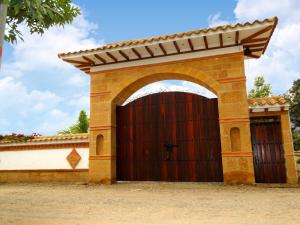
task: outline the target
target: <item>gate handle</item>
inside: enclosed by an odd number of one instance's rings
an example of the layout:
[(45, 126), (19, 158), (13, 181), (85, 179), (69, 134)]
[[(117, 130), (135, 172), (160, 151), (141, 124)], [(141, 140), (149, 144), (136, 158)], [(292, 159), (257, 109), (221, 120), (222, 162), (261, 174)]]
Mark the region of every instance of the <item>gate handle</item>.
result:
[(169, 144), (164, 144), (164, 146), (166, 149), (166, 151), (171, 152), (172, 151), (174, 147), (179, 147), (177, 146), (179, 145), (175, 144), (167, 143)]
[(167, 155), (166, 160), (170, 160), (171, 158), (171, 153), (174, 147), (178, 147), (178, 145), (174, 144), (169, 144), (171, 143), (167, 144), (164, 144), (165, 149), (166, 147)]

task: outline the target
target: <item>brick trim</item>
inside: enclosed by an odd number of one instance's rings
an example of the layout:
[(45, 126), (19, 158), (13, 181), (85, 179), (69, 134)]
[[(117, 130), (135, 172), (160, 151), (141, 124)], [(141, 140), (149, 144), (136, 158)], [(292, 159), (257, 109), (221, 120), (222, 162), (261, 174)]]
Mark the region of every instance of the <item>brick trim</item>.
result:
[(243, 81), (244, 82), (246, 81), (246, 77), (244, 76), (240, 76), (238, 77), (233, 77), (223, 78), (217, 79), (218, 82), (223, 83), (228, 83), (241, 82)]
[(116, 126), (107, 125), (105, 126), (93, 126), (89, 128), (90, 131), (94, 131), (105, 130), (111, 130), (112, 128), (116, 128)]
[(116, 156), (110, 155), (103, 155), (101, 156), (89, 156), (89, 160), (115, 160), (116, 158)]
[(253, 153), (252, 155), (252, 152), (222, 152), (222, 157), (252, 157)]
[(240, 122), (250, 122), (250, 119), (248, 117), (244, 117), (242, 118), (219, 118), (219, 122), (221, 123), (225, 123)]
[(90, 97), (95, 97), (107, 95), (111, 93), (110, 91), (107, 91), (103, 92), (96, 92), (90, 93)]

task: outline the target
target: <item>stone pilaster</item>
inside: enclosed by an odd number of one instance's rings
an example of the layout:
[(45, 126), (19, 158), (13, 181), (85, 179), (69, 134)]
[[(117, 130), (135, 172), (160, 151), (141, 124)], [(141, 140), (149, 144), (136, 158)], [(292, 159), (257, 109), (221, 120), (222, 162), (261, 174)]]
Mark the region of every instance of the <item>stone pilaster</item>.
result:
[(282, 112), (280, 117), (281, 123), (281, 128), (282, 138), (284, 150), (285, 157), (285, 161), (287, 176), (287, 183), (292, 184), (298, 183), (298, 179), (296, 166), (294, 156), (294, 151), (291, 131), (290, 120), (288, 112), (284, 111), (286, 112)]

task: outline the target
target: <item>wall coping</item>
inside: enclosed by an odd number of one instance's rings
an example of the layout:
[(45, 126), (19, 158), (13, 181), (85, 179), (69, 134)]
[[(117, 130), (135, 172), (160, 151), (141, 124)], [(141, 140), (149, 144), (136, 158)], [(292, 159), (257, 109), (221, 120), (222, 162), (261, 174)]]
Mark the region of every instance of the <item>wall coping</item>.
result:
[(11, 146), (21, 146), (44, 145), (63, 144), (83, 143), (88, 143), (89, 141), (89, 134), (87, 133), (81, 133), (79, 134), (66, 134), (62, 135), (46, 136), (38, 136), (32, 139), (23, 142), (15, 141), (0, 141), (0, 147)]

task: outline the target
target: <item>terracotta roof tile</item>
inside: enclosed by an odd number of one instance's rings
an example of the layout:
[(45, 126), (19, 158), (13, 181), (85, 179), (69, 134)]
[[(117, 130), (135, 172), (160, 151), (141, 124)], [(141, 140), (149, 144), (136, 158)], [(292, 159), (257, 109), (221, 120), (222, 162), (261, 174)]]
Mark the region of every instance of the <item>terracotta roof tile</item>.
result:
[(193, 35), (205, 34), (209, 32), (227, 31), (228, 29), (243, 28), (248, 26), (259, 25), (266, 23), (273, 22), (277, 23), (278, 19), (277, 17), (272, 17), (274, 18), (265, 19), (261, 21), (260, 20), (256, 20), (252, 22), (240, 23), (226, 25), (220, 26), (204, 29), (200, 29), (187, 32), (182, 32), (171, 34), (151, 37), (147, 38), (132, 40), (118, 42), (105, 45), (102, 46), (97, 48), (91, 49), (82, 50), (78, 51), (62, 53), (58, 54), (59, 58), (60, 57), (75, 55), (83, 53), (89, 53), (104, 50), (108, 50), (117, 48), (121, 47), (125, 47), (134, 46), (140, 44), (146, 44), (154, 42), (167, 40), (171, 40), (176, 38), (189, 37)]
[(88, 141), (89, 135), (88, 133), (82, 133), (78, 134), (69, 134), (50, 136), (40, 136), (33, 138), (35, 139), (30, 139), (25, 142), (9, 141), (0, 141), (0, 144), (20, 143), (31, 143), (42, 142), (53, 141), (70, 140), (83, 140)]
[(256, 98), (250, 98), (248, 99), (248, 103), (250, 107), (261, 106), (271, 106), (276, 104), (283, 105), (287, 105), (288, 103), (288, 101), (282, 96), (271, 96), (273, 97)]

